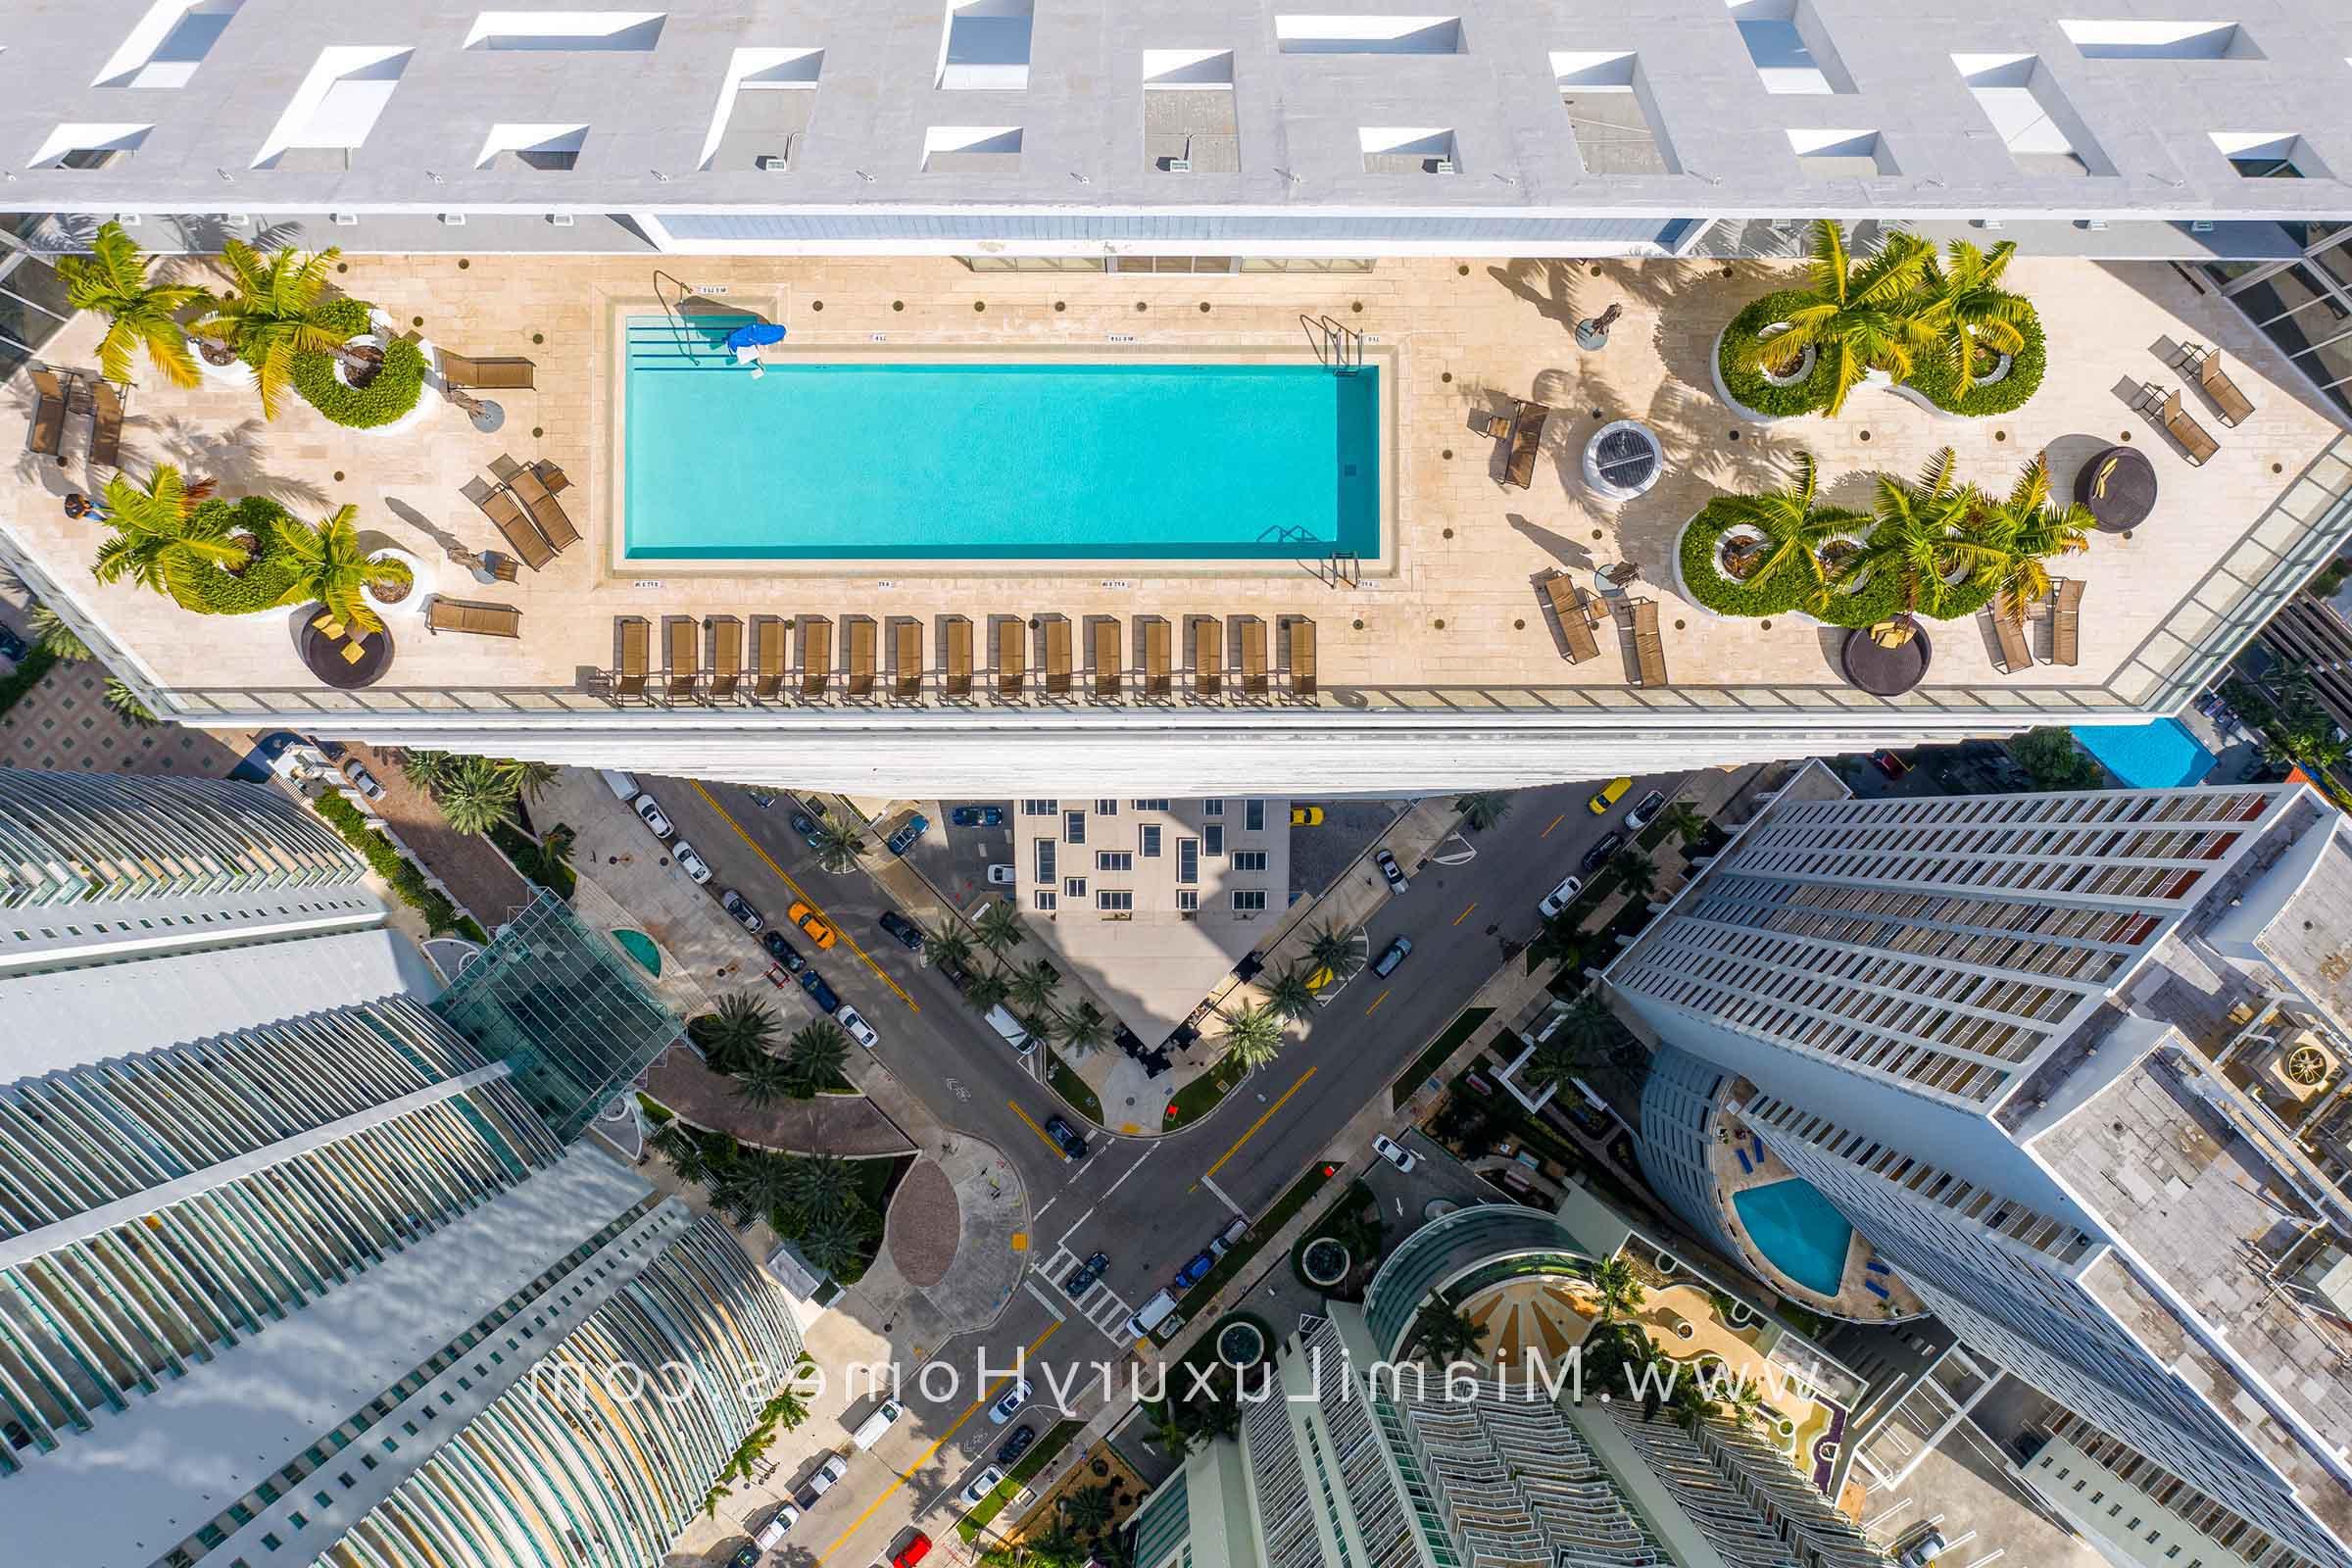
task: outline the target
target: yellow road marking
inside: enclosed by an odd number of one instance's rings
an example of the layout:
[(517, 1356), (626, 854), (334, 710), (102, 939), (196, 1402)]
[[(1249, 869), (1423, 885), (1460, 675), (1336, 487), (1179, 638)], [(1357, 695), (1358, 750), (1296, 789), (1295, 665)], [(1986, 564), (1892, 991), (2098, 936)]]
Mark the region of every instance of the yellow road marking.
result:
[(1552, 819), (1539, 836), (1539, 841), (1545, 837), (1564, 820), (1564, 811)]
[(1384, 989), (1365, 1010), (1366, 1016), (1371, 1015), (1386, 999), (1393, 989), (1393, 987)]
[(1457, 915), (1451, 925), (1458, 927), (1476, 907), (1476, 902), (1474, 901)]
[[(820, 1564), (838, 1551), (898, 1490), (905, 1486), (910, 1474), (923, 1468), (973, 1415), (985, 1407), (1011, 1380), (1009, 1376), (999, 1380), (979, 1399), (970, 1404), (943, 1434), (904, 1472), (896, 1473), (892, 1482), (816, 1559)], [(1056, 1321), (1046, 1328), (1026, 1348), (1031, 1355), (1061, 1325)]]
[(894, 993), (913, 1011), (920, 1012), (920, 1006), (855, 940), (842, 922), (828, 913), (817, 900), (799, 884), (710, 793), (700, 781), (690, 781), (710, 808), (786, 886), (833, 928), (843, 943)]
[[(1289, 1090), (1273, 1102), (1201, 1177), (1203, 1181), (1210, 1179), (1257, 1133), (1319, 1069), (1310, 1066)], [(1188, 1191), (1198, 1191), (1200, 1183), (1196, 1182)]]
[(1033, 1119), (1014, 1102), (1008, 1100), (1007, 1105), (1019, 1119), (1026, 1125), (1059, 1157), (1065, 1157), (1059, 1145)]

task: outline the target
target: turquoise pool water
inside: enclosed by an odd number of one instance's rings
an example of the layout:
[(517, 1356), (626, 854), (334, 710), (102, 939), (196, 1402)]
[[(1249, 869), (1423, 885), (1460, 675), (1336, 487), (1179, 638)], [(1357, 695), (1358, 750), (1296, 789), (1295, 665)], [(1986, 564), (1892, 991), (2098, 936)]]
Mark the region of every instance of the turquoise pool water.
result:
[(613, 930), (612, 935), (616, 943), (651, 975), (660, 976), (662, 965), (659, 949), (652, 939), (643, 932), (626, 928)]
[(2197, 784), (2213, 768), (2216, 760), (2180, 721), (2166, 717), (2140, 726), (2086, 726), (2070, 731), (2079, 744), (2127, 786), (2136, 788), (2169, 788)]
[(1024, 363), (821, 363), (785, 356), (757, 380), (718, 346), (743, 318), (629, 318), (625, 427), (625, 539), (632, 560), (921, 558), (1294, 559), (1345, 552), (1379, 556), (1379, 367), (1338, 376), (1318, 365), (1081, 364), (1046, 356)]
[(1853, 1233), (1851, 1226), (1818, 1191), (1802, 1179), (1792, 1177), (1770, 1185), (1742, 1190), (1733, 1195), (1736, 1210), (1751, 1241), (1767, 1259), (1797, 1283), (1825, 1297), (1838, 1294)]

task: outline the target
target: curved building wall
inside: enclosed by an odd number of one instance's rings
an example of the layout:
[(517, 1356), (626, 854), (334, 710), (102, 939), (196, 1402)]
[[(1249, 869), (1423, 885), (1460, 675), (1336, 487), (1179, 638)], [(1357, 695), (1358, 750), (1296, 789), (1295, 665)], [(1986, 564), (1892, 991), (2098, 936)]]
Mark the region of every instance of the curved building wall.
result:
[(1641, 1100), (1641, 1134), (1636, 1155), (1648, 1182), (1683, 1220), (1727, 1257), (1740, 1258), (1745, 1251), (1724, 1222), (1718, 1185), (1709, 1165), (1708, 1146), (1720, 1092), (1731, 1075), (1707, 1059), (1669, 1045), (1656, 1051)]
[(1417, 1231), (1381, 1265), (1366, 1290), (1364, 1319), (1382, 1355), (1395, 1356), (1428, 1296), (1473, 1270), (1522, 1252), (1567, 1252), (1590, 1258), (1594, 1254), (1554, 1215), (1518, 1205), (1497, 1203), (1460, 1209)]

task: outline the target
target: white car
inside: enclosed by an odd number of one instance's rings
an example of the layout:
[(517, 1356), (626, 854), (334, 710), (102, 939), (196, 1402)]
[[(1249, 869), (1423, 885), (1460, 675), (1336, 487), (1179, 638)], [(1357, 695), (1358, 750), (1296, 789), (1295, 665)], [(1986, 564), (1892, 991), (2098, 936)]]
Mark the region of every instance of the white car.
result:
[(1008, 887), (1017, 885), (1017, 868), (1011, 863), (997, 863), (989, 865), (986, 872), (987, 885)]
[(1003, 1425), (1029, 1399), (1032, 1391), (1030, 1383), (1025, 1378), (1017, 1381), (989, 1408), (989, 1418), (992, 1424)]
[(632, 802), (632, 808), (658, 839), (666, 841), (674, 837), (676, 830), (650, 795), (641, 794)]
[(1569, 875), (1539, 903), (1539, 912), (1545, 921), (1557, 917), (1577, 897), (1583, 889), (1583, 882), (1579, 876)]
[(1410, 1172), (1417, 1167), (1419, 1157), (1385, 1135), (1376, 1135), (1373, 1141), (1374, 1152), (1397, 1168), (1401, 1172)]
[(983, 1469), (961, 1493), (960, 1499), (966, 1507), (976, 1507), (1004, 1479), (1004, 1472), (997, 1465), (991, 1464)]
[(836, 1013), (836, 1019), (859, 1044), (869, 1050), (878, 1049), (879, 1041), (878, 1033), (854, 1007), (844, 1004)]
[(671, 847), (673, 857), (677, 864), (697, 885), (705, 885), (712, 881), (713, 873), (688, 841), (678, 838)]

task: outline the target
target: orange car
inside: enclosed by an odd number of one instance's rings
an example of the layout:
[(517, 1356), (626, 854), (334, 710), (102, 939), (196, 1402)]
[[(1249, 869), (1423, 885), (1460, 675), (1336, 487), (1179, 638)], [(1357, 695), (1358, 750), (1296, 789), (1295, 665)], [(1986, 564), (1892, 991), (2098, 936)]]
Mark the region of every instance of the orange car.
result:
[(829, 923), (805, 902), (795, 901), (788, 911), (789, 921), (801, 929), (819, 950), (830, 950), (837, 944), (838, 933)]

